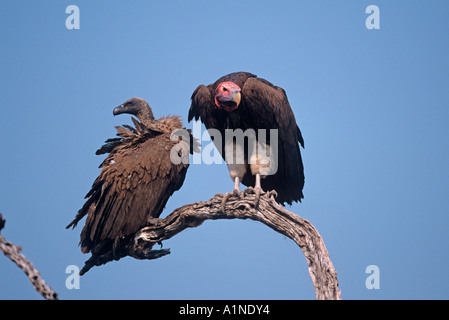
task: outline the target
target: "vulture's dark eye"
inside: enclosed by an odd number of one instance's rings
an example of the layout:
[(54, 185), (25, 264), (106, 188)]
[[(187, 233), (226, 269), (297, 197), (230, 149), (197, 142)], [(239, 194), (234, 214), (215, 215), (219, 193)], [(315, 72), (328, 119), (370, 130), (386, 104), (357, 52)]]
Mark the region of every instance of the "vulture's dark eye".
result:
[(227, 91), (227, 88), (226, 87), (222, 87), (223, 92), (224, 91)]

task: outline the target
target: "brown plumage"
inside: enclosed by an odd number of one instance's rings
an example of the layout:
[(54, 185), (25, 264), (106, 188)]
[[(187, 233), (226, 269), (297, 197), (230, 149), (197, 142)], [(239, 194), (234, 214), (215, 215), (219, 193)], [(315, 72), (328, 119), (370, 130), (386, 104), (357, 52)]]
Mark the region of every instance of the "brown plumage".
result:
[(87, 215), (86, 223), (81, 233), (80, 245), (83, 253), (99, 254), (112, 248), (115, 252), (121, 238), (131, 236), (137, 231), (146, 225), (154, 223), (163, 210), (170, 196), (182, 186), (189, 165), (182, 162), (178, 165), (171, 162), (170, 153), (173, 147), (180, 142), (172, 136), (173, 130), (182, 129), (182, 123), (178, 116), (166, 117), (156, 120), (147, 102), (139, 98), (132, 98), (113, 110), (114, 114), (129, 113), (136, 116), (140, 122), (132, 118), (135, 127), (127, 125), (116, 127), (118, 138), (109, 139), (95, 154), (110, 153), (100, 166), (101, 172), (86, 196), (87, 200), (74, 219), (66, 228), (75, 227), (80, 220)]
[(232, 165), (226, 159), (225, 143), (217, 146), (223, 158), (227, 162), (231, 177), (235, 182), (234, 190), (239, 191), (237, 183), (241, 182), (247, 186), (256, 186), (255, 189), (276, 190), (278, 194), (277, 202), (290, 204), (294, 201), (299, 201), (303, 198), (304, 170), (299, 145), (304, 146), (304, 141), (300, 130), (298, 126), (284, 90), (264, 79), (259, 78), (253, 74), (245, 72), (235, 72), (222, 77), (215, 82), (207, 86), (203, 85), (198, 86), (191, 97), (192, 101), (188, 117), (188, 121), (201, 119), (207, 129), (217, 129), (223, 138), (227, 129), (254, 129), (259, 140), (258, 129), (266, 129), (267, 136), (266, 141), (270, 141), (270, 129), (277, 129), (278, 134), (277, 173), (265, 175), (259, 169), (264, 166), (251, 164), (254, 154), (245, 153), (245, 163), (240, 165)]

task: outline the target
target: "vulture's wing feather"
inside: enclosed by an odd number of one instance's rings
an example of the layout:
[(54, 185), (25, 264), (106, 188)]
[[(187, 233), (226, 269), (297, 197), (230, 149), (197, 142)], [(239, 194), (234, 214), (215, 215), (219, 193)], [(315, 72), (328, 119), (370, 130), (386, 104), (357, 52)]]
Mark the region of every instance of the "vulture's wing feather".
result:
[(87, 195), (87, 201), (74, 220), (68, 227), (75, 225), (81, 218), (87, 214), (86, 223), (81, 233), (81, 241), (82, 251), (97, 253), (107, 244), (118, 242), (119, 238), (131, 235), (147, 224), (149, 218), (158, 218), (170, 196), (182, 186), (187, 171), (188, 165), (182, 163), (177, 165), (173, 164), (170, 158), (170, 150), (177, 142), (171, 141), (169, 132), (157, 136), (147, 135), (147, 139), (142, 142), (139, 134), (133, 138), (140, 142), (123, 144), (107, 157), (102, 166), (102, 171)]
[(209, 116), (210, 108), (213, 103), (213, 97), (211, 93), (210, 88), (203, 85), (199, 85), (195, 90), (192, 95), (191, 100), (192, 100), (190, 109), (189, 110), (188, 119), (189, 123), (192, 119), (198, 120), (200, 117), (203, 124), (210, 118)]
[[(285, 202), (291, 204), (291, 200), (296, 201), (300, 201), (303, 196), (302, 191), (304, 184), (304, 173), (302, 160), (298, 142), (304, 147), (304, 142), (285, 92), (282, 88), (278, 87), (263, 79), (259, 78), (249, 78), (245, 83), (242, 89), (242, 96), (244, 100), (244, 108), (242, 108), (242, 119), (247, 119), (248, 123), (248, 127), (257, 128), (278, 129), (278, 171), (275, 175), (269, 176), (262, 180), (262, 187), (267, 190), (275, 189), (279, 193), (278, 201), (282, 203)], [(255, 177), (245, 177), (243, 183), (249, 180), (252, 184)]]
[(245, 105), (244, 116), (248, 116), (254, 120), (258, 127), (262, 128), (279, 129), (279, 133), (280, 139), (293, 145), (301, 140), (303, 145), (302, 135), (299, 140), (297, 129), (299, 130), (295, 120), (294, 114), (288, 101), (285, 91), (281, 88), (273, 85), (269, 82), (260, 78), (249, 78), (245, 83), (242, 89), (242, 95), (245, 101)]

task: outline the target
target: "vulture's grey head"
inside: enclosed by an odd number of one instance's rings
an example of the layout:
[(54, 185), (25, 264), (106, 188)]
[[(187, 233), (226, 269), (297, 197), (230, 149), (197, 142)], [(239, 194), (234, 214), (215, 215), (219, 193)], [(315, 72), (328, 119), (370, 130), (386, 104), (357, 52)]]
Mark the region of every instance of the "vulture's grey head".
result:
[(140, 98), (135, 97), (126, 101), (118, 107), (114, 108), (113, 113), (114, 116), (125, 113), (135, 115), (141, 122), (149, 120), (153, 120), (155, 119), (151, 109), (149, 105), (145, 100)]

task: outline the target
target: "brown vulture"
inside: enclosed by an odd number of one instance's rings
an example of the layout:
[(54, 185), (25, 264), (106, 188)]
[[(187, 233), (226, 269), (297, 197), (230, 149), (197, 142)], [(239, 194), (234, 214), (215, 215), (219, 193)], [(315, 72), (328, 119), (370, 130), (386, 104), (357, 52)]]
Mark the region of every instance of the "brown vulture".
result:
[[(278, 195), (276, 199), (281, 204), (286, 203), (290, 204), (294, 201), (302, 201), (305, 178), (299, 144), (304, 148), (304, 141), (287, 98), (285, 91), (281, 88), (253, 74), (245, 72), (236, 72), (224, 76), (208, 86), (202, 85), (198, 86), (191, 97), (191, 105), (188, 116), (188, 121), (201, 119), (209, 133), (214, 129), (221, 135), (221, 139), (216, 139), (216, 134), (210, 134), (213, 140), (222, 157), (227, 163), (231, 178), (235, 182), (233, 193), (240, 193), (239, 186), (240, 182), (249, 187), (254, 186), (254, 190), (258, 196), (265, 190), (275, 190)], [(226, 134), (235, 131), (240, 128), (244, 133), (249, 130), (255, 134), (257, 149), (264, 145), (267, 152), (261, 152), (248, 146), (248, 138), (243, 144), (235, 139), (226, 139)], [(236, 157), (238, 149), (242, 151), (244, 159), (239, 162)], [(270, 171), (264, 170), (269, 165), (273, 165), (274, 170)], [(270, 140), (270, 135), (274, 137), (274, 142)], [(261, 136), (262, 132), (266, 134), (265, 138)], [(226, 156), (229, 152), (233, 156)]]
[[(156, 120), (149, 105), (145, 100), (138, 98), (132, 98), (113, 110), (114, 115), (126, 113), (134, 115), (140, 120), (132, 119), (135, 127), (127, 125), (117, 127), (117, 138), (109, 139), (95, 154), (110, 153), (100, 166), (101, 172), (93, 184), (91, 189), (86, 196), (87, 200), (74, 219), (66, 228), (75, 227), (80, 220), (87, 215), (85, 226), (81, 231), (80, 242), (82, 252), (97, 255), (101, 254), (112, 249), (115, 256), (121, 239), (131, 236), (141, 228), (156, 222), (164, 208), (170, 196), (182, 186), (189, 165), (187, 161), (174, 164), (171, 160), (171, 151), (174, 146), (179, 143), (178, 139), (173, 139), (172, 133), (183, 126), (178, 116), (165, 117)], [(189, 153), (183, 155), (188, 157)]]

